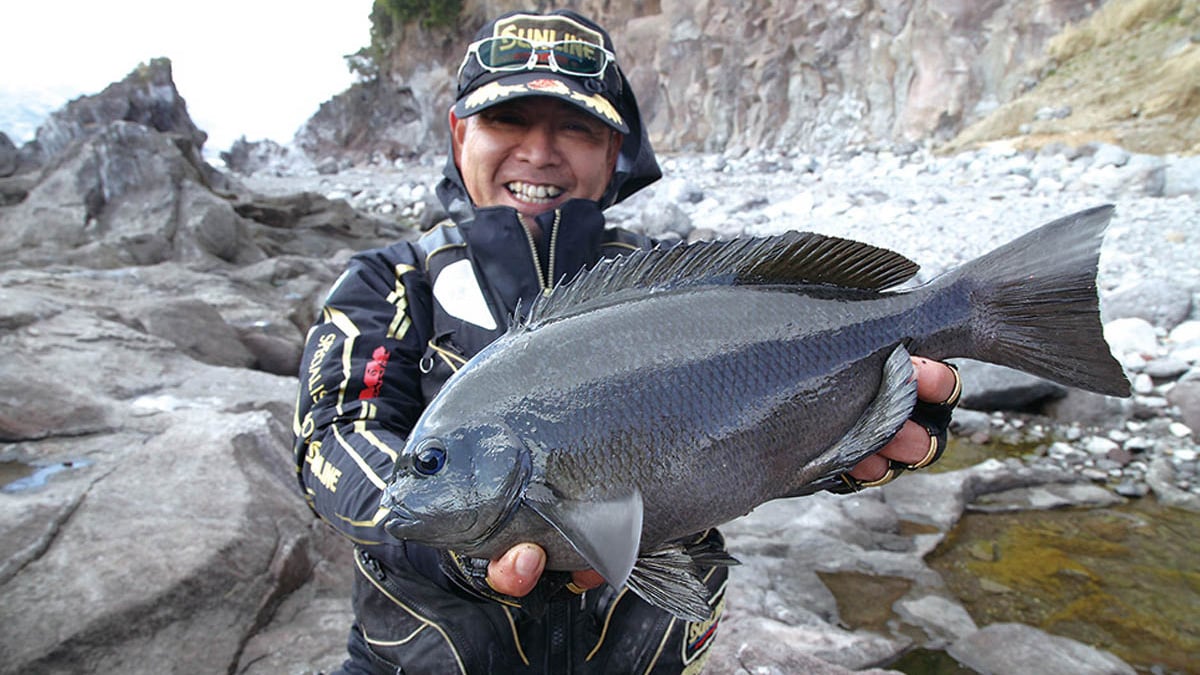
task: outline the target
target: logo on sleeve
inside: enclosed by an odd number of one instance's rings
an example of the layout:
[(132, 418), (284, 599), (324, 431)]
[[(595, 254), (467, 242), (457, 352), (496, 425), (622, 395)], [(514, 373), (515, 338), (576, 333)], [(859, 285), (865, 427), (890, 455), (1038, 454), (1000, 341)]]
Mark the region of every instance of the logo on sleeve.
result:
[(389, 357), (389, 352), (385, 347), (381, 346), (375, 349), (372, 355), (372, 359), (366, 366), (363, 379), (364, 388), (359, 395), (360, 400), (378, 397), (380, 392)]

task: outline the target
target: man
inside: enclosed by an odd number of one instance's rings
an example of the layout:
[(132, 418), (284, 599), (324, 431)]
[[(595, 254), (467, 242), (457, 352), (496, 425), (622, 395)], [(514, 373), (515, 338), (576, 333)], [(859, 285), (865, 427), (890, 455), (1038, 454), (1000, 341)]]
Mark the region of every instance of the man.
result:
[[(717, 612), (706, 624), (688, 624), (604, 582), (595, 571), (543, 574), (545, 554), (537, 544), (520, 544), (493, 561), (477, 560), (389, 538), (382, 528), (389, 514), (379, 506), (381, 495), (410, 429), (450, 374), (506, 330), (506, 320), (544, 290), (604, 257), (653, 245), (647, 238), (605, 227), (602, 210), (661, 177), (632, 91), (616, 60), (610, 38), (601, 27), (565, 9), (546, 15), (513, 12), (486, 25), (469, 47), (458, 74), (457, 99), (449, 115), (452, 148), (437, 192), (451, 217), (414, 244), (402, 243), (357, 255), (328, 295), (322, 319), (308, 334), (296, 420), (298, 474), (308, 500), (318, 515), (356, 543), (355, 623), (351, 630), (345, 673), (674, 673), (699, 671), (721, 612), (726, 569), (712, 567), (704, 577)], [(847, 473), (835, 492), (885, 483), (903, 468), (919, 468), (937, 459), (960, 384), (951, 368), (916, 358), (919, 409), (891, 443)], [(695, 535), (715, 547), (724, 546), (719, 533), (713, 530)]]

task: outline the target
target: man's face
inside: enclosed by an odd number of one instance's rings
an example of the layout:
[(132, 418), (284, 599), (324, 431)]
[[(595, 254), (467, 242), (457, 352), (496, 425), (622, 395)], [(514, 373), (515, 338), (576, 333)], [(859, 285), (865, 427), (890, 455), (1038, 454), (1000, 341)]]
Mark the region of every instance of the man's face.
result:
[(454, 156), (469, 195), (477, 207), (509, 206), (528, 217), (554, 209), (571, 198), (598, 200), (603, 196), (615, 166), (622, 136), (597, 119), (574, 106), (554, 98), (533, 96), (498, 104), (465, 119), (450, 116)]

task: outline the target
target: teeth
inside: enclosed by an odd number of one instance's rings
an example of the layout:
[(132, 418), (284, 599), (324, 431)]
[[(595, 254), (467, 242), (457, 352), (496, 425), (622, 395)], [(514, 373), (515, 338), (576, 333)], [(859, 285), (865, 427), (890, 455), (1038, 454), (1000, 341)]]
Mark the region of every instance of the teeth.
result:
[(543, 201), (547, 201), (555, 198), (562, 194), (563, 189), (552, 185), (537, 185), (528, 183), (521, 181), (514, 181), (506, 184), (507, 189), (520, 199), (533, 202)]

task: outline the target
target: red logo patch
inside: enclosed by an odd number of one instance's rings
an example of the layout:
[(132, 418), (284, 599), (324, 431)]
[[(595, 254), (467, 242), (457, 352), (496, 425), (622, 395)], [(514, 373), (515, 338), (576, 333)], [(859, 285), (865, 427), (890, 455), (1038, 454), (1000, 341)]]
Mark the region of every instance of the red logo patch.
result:
[(364, 388), (359, 395), (360, 400), (378, 397), (389, 357), (389, 352), (385, 347), (381, 346), (375, 349), (372, 355), (372, 359), (366, 366), (363, 379)]
[(559, 81), (551, 79), (538, 79), (530, 82), (526, 85), (529, 89), (538, 90), (558, 90), (564, 88), (564, 85)]

